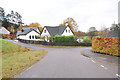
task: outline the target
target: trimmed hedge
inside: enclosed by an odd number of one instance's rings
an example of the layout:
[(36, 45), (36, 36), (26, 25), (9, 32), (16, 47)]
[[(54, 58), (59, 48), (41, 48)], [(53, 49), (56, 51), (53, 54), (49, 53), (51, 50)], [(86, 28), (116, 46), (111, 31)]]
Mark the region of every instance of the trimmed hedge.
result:
[(24, 43), (31, 44), (39, 44), (51, 46), (92, 46), (92, 44), (90, 43), (78, 43), (77, 41), (71, 42), (51, 42), (39, 41), (27, 40), (19, 39), (19, 41)]
[(111, 55), (116, 56), (120, 56), (120, 38), (116, 37), (111, 37), (109, 38), (93, 38), (92, 41), (92, 51), (95, 52), (105, 53)]
[(59, 35), (55, 36), (53, 39), (53, 42), (74, 42), (75, 41), (75, 37), (73, 36), (57, 36)]

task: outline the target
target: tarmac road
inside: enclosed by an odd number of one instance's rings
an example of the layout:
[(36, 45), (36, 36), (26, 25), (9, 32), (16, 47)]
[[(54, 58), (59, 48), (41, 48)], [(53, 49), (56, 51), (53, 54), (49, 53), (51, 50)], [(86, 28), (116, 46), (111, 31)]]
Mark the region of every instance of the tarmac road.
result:
[(34, 50), (44, 49), (48, 51), (48, 55), (46, 55), (43, 59), (38, 62), (22, 73), (15, 78), (118, 78), (118, 65), (104, 62), (95, 60), (92, 58), (86, 57), (80, 54), (81, 51), (84, 51), (88, 49), (91, 49), (91, 47), (72, 48), (58, 48), (42, 47), (34, 46), (22, 43), (18, 43), (18, 42), (11, 40), (7, 40), (10, 41), (21, 46), (23, 46), (29, 48), (36, 49)]

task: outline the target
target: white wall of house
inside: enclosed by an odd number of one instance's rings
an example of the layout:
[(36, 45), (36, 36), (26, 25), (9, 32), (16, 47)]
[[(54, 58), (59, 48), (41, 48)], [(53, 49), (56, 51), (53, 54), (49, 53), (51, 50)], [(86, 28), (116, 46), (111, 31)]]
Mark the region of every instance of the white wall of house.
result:
[(2, 27), (0, 29), (0, 34), (10, 34), (10, 33), (6, 28)]
[(47, 29), (45, 28), (44, 28), (41, 34), (41, 37), (47, 36), (50, 37), (50, 35)]
[[(30, 40), (39, 40), (41, 39), (36, 39), (35, 36), (40, 36), (40, 34), (39, 34), (33, 30), (32, 31), (25, 35), (21, 35), (20, 34), (19, 39)], [(31, 35), (31, 39), (30, 37)]]
[(69, 27), (67, 27), (64, 31), (62, 35), (63, 36), (73, 36), (74, 35)]

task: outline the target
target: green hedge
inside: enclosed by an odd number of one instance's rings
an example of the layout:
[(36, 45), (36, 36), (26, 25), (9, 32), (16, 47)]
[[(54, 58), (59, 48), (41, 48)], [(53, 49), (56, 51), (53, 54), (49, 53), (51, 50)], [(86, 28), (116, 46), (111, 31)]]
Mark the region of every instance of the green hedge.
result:
[(73, 36), (57, 36), (59, 35), (55, 36), (53, 39), (53, 42), (74, 42), (75, 41), (75, 37)]
[(120, 56), (120, 38), (116, 37), (113, 38), (111, 37), (109, 38), (93, 38), (92, 41), (92, 50), (93, 52), (97, 52), (104, 53), (116, 56)]

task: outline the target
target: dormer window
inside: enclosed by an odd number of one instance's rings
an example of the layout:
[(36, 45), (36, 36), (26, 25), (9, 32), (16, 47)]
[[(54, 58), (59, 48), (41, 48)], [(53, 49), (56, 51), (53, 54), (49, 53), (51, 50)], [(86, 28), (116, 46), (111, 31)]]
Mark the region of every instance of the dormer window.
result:
[(21, 31), (24, 32), (23, 28)]

